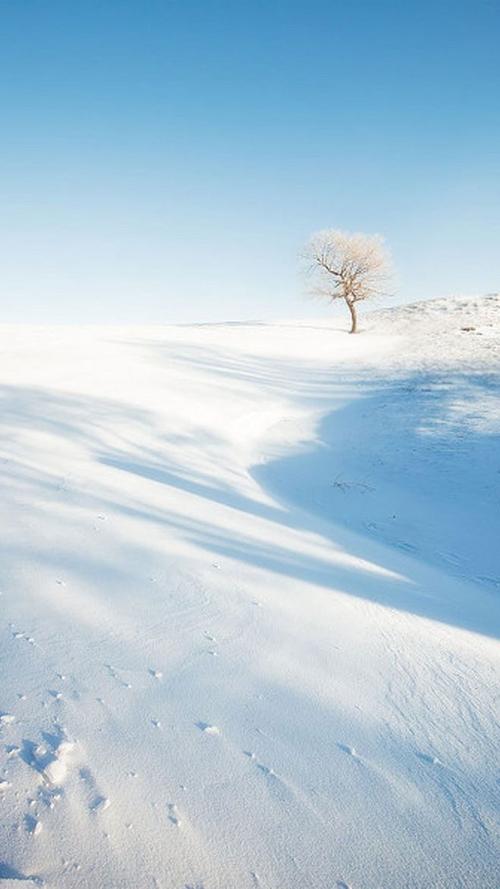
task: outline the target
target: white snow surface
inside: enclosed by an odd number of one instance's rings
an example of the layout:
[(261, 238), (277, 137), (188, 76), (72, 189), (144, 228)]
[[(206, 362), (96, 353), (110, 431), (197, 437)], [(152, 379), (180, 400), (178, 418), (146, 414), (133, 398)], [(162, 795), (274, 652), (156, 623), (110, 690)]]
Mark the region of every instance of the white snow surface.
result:
[(500, 545), (500, 297), (432, 301), (364, 315), (361, 335), (347, 336), (344, 320), (153, 327), (1, 327), (0, 336), (2, 519), (0, 745), (0, 888), (39, 884), (58, 889), (419, 889), (498, 889)]

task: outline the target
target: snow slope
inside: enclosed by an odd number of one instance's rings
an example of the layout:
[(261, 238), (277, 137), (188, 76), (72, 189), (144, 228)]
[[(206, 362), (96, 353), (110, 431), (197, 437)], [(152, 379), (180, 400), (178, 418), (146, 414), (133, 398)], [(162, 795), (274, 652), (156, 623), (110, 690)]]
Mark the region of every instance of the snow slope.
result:
[(2, 496), (0, 754), (0, 888), (26, 885), (86, 889), (346, 889), (498, 889), (500, 541), (500, 297), (438, 300), (367, 315), (362, 336), (348, 337), (341, 321), (130, 328), (1, 327), (0, 364)]

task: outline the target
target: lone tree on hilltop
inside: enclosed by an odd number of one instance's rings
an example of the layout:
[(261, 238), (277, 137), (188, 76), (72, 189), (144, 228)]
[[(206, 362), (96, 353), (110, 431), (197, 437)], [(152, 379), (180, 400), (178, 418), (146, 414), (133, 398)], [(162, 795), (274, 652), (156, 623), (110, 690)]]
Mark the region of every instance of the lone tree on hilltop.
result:
[(305, 251), (308, 270), (313, 282), (310, 292), (314, 295), (332, 302), (337, 299), (344, 299), (349, 309), (352, 323), (350, 333), (357, 333), (357, 316), (356, 303), (385, 293), (390, 274), (390, 258), (381, 236), (350, 233), (337, 230), (325, 230), (313, 235)]

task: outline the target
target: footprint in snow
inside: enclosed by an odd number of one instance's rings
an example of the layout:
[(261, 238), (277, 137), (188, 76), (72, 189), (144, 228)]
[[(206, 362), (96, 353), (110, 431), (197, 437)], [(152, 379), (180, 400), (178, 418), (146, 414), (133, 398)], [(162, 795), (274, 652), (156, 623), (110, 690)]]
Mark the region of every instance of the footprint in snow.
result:
[(202, 721), (196, 722), (196, 727), (200, 729), (203, 732), (210, 735), (220, 735), (220, 730), (217, 726), (209, 724)]
[(337, 745), (338, 749), (356, 759), (360, 759), (358, 754), (353, 746), (348, 745), (338, 742)]
[(258, 761), (256, 755), (251, 751), (246, 750), (242, 752), (255, 764), (258, 771), (264, 775), (267, 780), (268, 786), (273, 795), (283, 803), (287, 804), (294, 800), (294, 794), (284, 781), (277, 775), (273, 768), (269, 767)]
[(108, 669), (109, 673), (115, 680), (118, 684), (125, 688), (130, 689), (132, 688), (131, 684), (121, 678), (116, 669), (110, 664), (105, 664), (106, 668)]
[(38, 886), (44, 886), (45, 884), (44, 880), (37, 875), (26, 875), (4, 862), (0, 862), (0, 880), (23, 881)]
[(70, 741), (64, 739), (53, 751), (47, 763), (41, 772), (51, 785), (60, 785), (66, 777), (68, 766), (68, 760), (74, 748), (74, 744)]
[(61, 789), (56, 787), (49, 787), (45, 786), (38, 789), (38, 801), (50, 809), (53, 810), (55, 806), (63, 797), (63, 793)]
[(268, 789), (271, 795), (279, 801), (282, 805), (289, 806), (296, 801), (295, 795), (293, 791), (282, 778), (278, 776), (272, 767), (269, 767), (262, 763), (258, 762), (254, 756), (250, 757), (255, 763), (257, 770), (265, 777)]
[(24, 816), (24, 821), (27, 832), (32, 836), (37, 836), (41, 833), (42, 829), (42, 823), (36, 818), (29, 814)]
[(207, 640), (215, 643), (217, 642), (216, 638), (207, 631), (205, 631), (203, 635)]
[(176, 804), (172, 803), (167, 804), (168, 816), (170, 822), (176, 826), (180, 826), (181, 822)]
[(35, 639), (31, 636), (29, 636), (24, 632), (12, 630), (12, 637), (19, 640), (23, 639), (31, 645), (35, 645)]
[(442, 763), (438, 757), (431, 755), (423, 753), (417, 753), (417, 757), (423, 762), (430, 765), (442, 765)]
[(149, 668), (148, 671), (150, 675), (154, 678), (158, 680), (162, 679), (163, 675), (162, 671), (156, 670), (152, 668)]
[(341, 880), (340, 880), (336, 882), (336, 885), (337, 889), (351, 889), (351, 887), (345, 882)]
[(89, 807), (90, 813), (97, 814), (103, 812), (108, 809), (111, 804), (109, 798), (102, 796), (98, 796), (94, 798)]
[(90, 797), (89, 810), (91, 814), (97, 814), (103, 812), (111, 805), (110, 799), (99, 792), (95, 778), (90, 769), (86, 767), (80, 769), (79, 775), (81, 780), (86, 784), (90, 791)]

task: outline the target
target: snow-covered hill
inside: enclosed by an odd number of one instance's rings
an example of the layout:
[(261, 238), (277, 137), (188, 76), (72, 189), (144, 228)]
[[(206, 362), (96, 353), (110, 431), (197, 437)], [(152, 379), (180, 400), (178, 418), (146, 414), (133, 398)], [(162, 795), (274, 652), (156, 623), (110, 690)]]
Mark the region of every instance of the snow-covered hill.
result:
[(365, 315), (363, 335), (347, 337), (342, 320), (297, 323), (204, 325), (132, 328), (3, 327), (0, 331), (1, 452), (2, 494), (0, 756), (0, 887), (41, 884), (58, 889), (333, 889), (498, 889), (500, 534), (500, 296), (436, 301)]

